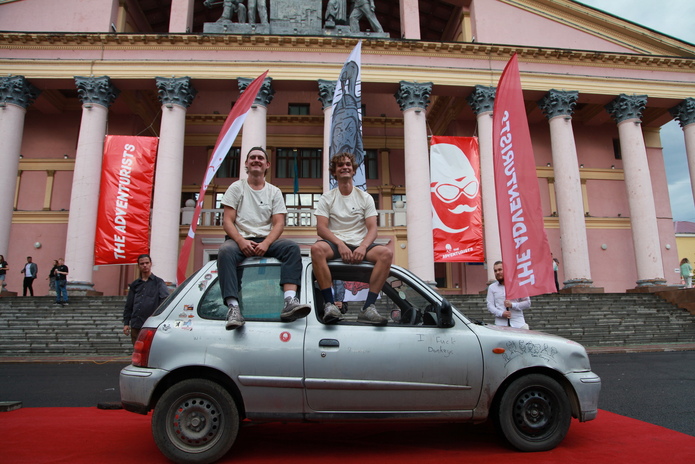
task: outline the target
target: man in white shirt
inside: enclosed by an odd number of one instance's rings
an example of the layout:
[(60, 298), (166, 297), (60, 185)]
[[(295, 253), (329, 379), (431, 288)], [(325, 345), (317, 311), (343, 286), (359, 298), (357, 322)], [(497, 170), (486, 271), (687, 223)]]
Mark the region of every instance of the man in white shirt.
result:
[(235, 181), (226, 191), (221, 202), (224, 207), (223, 227), (228, 237), (220, 247), (218, 257), (218, 267), (222, 296), (228, 308), (226, 330), (233, 330), (246, 323), (239, 308), (237, 267), (246, 257), (259, 256), (274, 257), (281, 261), (281, 271), (280, 284), (283, 288), (285, 304), (280, 316), (282, 321), (290, 322), (307, 315), (310, 311), (310, 305), (298, 303), (297, 290), (300, 283), (302, 267), (299, 246), (293, 241), (279, 238), (284, 230), (286, 210), (285, 203), (280, 190), (275, 186), (265, 181), (265, 175), (270, 166), (268, 155), (262, 147), (254, 147), (249, 151), (245, 163), (248, 178)]
[(375, 263), (370, 279), (368, 296), (356, 321), (377, 325), (384, 325), (389, 320), (377, 312), (374, 304), (389, 274), (393, 253), (389, 248), (374, 244), (377, 234), (377, 213), (373, 198), (366, 192), (354, 186), (353, 179), (356, 171), (355, 156), (349, 153), (340, 153), (332, 157), (330, 164), (330, 172), (337, 179), (338, 187), (322, 195), (316, 210), (317, 233), (321, 239), (312, 246), (311, 251), (313, 270), (325, 303), (323, 318), (323, 323), (336, 323), (342, 318), (342, 314), (335, 304), (332, 289), (332, 278), (328, 264), (328, 260), (340, 257), (344, 263), (359, 263), (365, 260)]
[(531, 302), (529, 297), (510, 300), (506, 298), (506, 293), (504, 285), (504, 279), (503, 266), (501, 261), (497, 261), (494, 265), (493, 270), (497, 281), (490, 284), (488, 288), (486, 301), (488, 311), (495, 316), (495, 325), (502, 326), (511, 326), (511, 327), (528, 329), (529, 327), (524, 318), (523, 311), (531, 307)]

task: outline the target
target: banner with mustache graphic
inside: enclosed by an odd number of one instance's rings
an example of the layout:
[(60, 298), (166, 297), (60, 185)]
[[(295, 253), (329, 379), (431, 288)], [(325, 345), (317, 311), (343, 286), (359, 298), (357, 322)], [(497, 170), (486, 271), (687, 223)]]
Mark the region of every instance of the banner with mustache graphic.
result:
[(480, 193), (480, 161), (477, 137), (453, 137), (433, 136), (431, 140), (430, 160), (431, 166), (431, 191), (434, 249), (435, 262), (484, 262), (482, 219), (482, 203)]

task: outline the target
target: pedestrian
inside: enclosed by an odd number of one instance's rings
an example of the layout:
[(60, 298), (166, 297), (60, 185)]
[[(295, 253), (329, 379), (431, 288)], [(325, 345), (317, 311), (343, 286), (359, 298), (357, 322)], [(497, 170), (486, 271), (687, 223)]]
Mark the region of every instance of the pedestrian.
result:
[(559, 264), (559, 260), (558, 259), (553, 257), (553, 266), (554, 278), (556, 289), (559, 292), (560, 289), (558, 277)]
[(6, 286), (6, 280), (5, 282), (6, 274), (6, 273), (9, 269), (8, 263), (5, 260), (4, 256), (0, 254), (0, 284), (1, 282), (0, 292), (4, 291)]
[(28, 255), (27, 260), (25, 265), (20, 272), (20, 273), (24, 274), (23, 285), (23, 296), (27, 296), (27, 289), (31, 296), (34, 296), (33, 286), (33, 282), (37, 277), (38, 272), (38, 268), (37, 264), (32, 262), (32, 257)]
[(55, 304), (59, 304), (64, 306), (68, 304), (67, 281), (67, 276), (69, 272), (68, 266), (64, 265), (64, 259), (59, 257), (58, 261), (58, 265), (55, 269), (55, 279), (56, 299)]
[(495, 316), (495, 325), (500, 326), (509, 326), (517, 328), (529, 329), (528, 323), (526, 324), (523, 311), (531, 307), (531, 302), (529, 297), (510, 300), (506, 298), (506, 290), (504, 284), (504, 274), (502, 261), (496, 261), (493, 268), (495, 277), (497, 281), (490, 284), (488, 288), (486, 302), (488, 311)]
[(302, 269), (300, 248), (294, 241), (279, 238), (284, 230), (287, 210), (280, 189), (265, 180), (266, 173), (271, 165), (266, 151), (261, 147), (254, 147), (249, 150), (245, 163), (248, 178), (239, 180), (230, 185), (220, 202), (224, 205), (223, 223), (226, 239), (219, 249), (218, 258), (218, 270), (223, 299), (228, 308), (226, 330), (233, 330), (244, 325), (245, 321), (240, 309), (237, 267), (245, 258), (255, 256), (275, 257), (281, 262), (280, 281), (284, 294), (284, 305), (280, 314), (280, 319), (285, 322), (291, 322), (310, 313), (310, 305), (300, 304), (297, 295)]
[(140, 277), (130, 284), (123, 314), (123, 334), (131, 336), (131, 340), (134, 346), (143, 325), (161, 303), (169, 296), (169, 292), (165, 282), (160, 278), (151, 273), (152, 260), (149, 254), (140, 254), (137, 260)]
[(689, 258), (683, 258), (680, 262), (680, 271), (681, 277), (685, 285), (685, 288), (692, 288), (692, 274), (693, 269), (688, 259)]
[(53, 266), (51, 269), (47, 278), (49, 281), (49, 293), (52, 289), (54, 291), (56, 290), (55, 285), (56, 276), (55, 271), (57, 269), (58, 265), (58, 260), (54, 260), (53, 262)]
[(340, 257), (344, 263), (359, 263), (365, 260), (372, 262), (374, 266), (369, 283), (369, 291), (362, 309), (358, 314), (357, 321), (377, 325), (385, 325), (389, 320), (377, 312), (375, 305), (376, 301), (389, 273), (393, 255), (389, 248), (374, 243), (377, 237), (377, 213), (373, 197), (366, 192), (354, 186), (353, 178), (357, 170), (354, 154), (343, 152), (333, 156), (330, 162), (330, 172), (337, 180), (337, 187), (321, 196), (315, 214), (317, 222), (317, 233), (320, 238), (311, 248), (312, 265), (324, 302), (323, 322), (327, 324), (336, 323), (342, 319), (342, 313), (335, 303), (332, 288), (332, 279), (328, 261)]

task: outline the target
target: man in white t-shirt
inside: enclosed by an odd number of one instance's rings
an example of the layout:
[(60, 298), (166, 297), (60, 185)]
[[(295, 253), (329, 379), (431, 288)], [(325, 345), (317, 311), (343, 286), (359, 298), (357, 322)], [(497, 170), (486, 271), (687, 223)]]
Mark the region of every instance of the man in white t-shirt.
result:
[(508, 326), (527, 329), (529, 328), (525, 321), (523, 311), (531, 307), (531, 302), (529, 297), (510, 300), (506, 298), (506, 290), (504, 284), (504, 278), (503, 265), (501, 261), (497, 261), (494, 265), (493, 270), (497, 281), (490, 284), (488, 288), (486, 302), (488, 311), (495, 316), (495, 325), (502, 326)]
[(389, 248), (374, 244), (377, 234), (377, 213), (373, 198), (366, 192), (354, 186), (353, 181), (356, 167), (354, 154), (340, 153), (332, 157), (330, 164), (330, 172), (336, 179), (339, 186), (321, 196), (315, 213), (317, 224), (317, 232), (321, 240), (312, 245), (311, 252), (313, 270), (325, 303), (323, 318), (324, 323), (337, 323), (343, 315), (335, 304), (332, 289), (332, 281), (328, 260), (340, 257), (345, 263), (359, 263), (365, 260), (375, 263), (370, 279), (368, 297), (356, 321), (378, 325), (385, 325), (388, 319), (377, 312), (374, 304), (389, 274), (393, 254)]
[(299, 246), (293, 241), (279, 238), (284, 231), (286, 208), (280, 189), (264, 180), (270, 164), (266, 151), (261, 147), (254, 147), (249, 151), (245, 163), (248, 178), (235, 181), (226, 191), (221, 202), (224, 207), (223, 226), (227, 236), (218, 253), (218, 269), (222, 294), (225, 303), (228, 307), (226, 330), (233, 330), (246, 323), (239, 308), (237, 267), (246, 257), (259, 256), (274, 257), (281, 261), (281, 272), (280, 283), (284, 292), (284, 306), (280, 316), (282, 321), (290, 322), (307, 315), (310, 311), (309, 305), (299, 303), (297, 292), (300, 281), (302, 266)]

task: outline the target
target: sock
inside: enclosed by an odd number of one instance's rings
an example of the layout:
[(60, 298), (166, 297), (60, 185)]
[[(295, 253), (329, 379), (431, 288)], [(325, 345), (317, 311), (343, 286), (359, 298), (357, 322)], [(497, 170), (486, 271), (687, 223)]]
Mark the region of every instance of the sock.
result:
[(364, 310), (370, 306), (370, 305), (375, 304), (376, 300), (377, 300), (378, 294), (370, 291), (364, 304), (363, 309)]
[(294, 298), (296, 295), (296, 291), (293, 290), (289, 290), (284, 292), (284, 299), (289, 298), (287, 297)]
[(231, 305), (237, 305), (238, 307), (238, 299), (233, 297), (227, 297), (225, 301), (228, 307)]
[(334, 300), (333, 295), (332, 288), (329, 287), (329, 288), (321, 290), (321, 293), (323, 297), (325, 303), (330, 303), (334, 304)]

